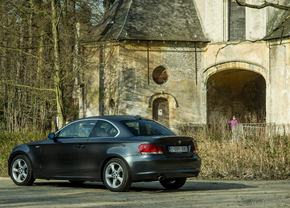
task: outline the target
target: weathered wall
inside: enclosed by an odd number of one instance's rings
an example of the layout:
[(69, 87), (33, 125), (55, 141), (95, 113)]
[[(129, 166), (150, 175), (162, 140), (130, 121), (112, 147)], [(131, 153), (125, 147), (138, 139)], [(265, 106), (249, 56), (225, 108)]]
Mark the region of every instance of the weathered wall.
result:
[(289, 94), (290, 86), (289, 80), (290, 78), (290, 55), (289, 40), (284, 42), (284, 44), (281, 44), (280, 41), (276, 42), (272, 42), (270, 46), (270, 58), (271, 56), (270, 63), (269, 80), (268, 89), (269, 87), (267, 98), (268, 96), (267, 108), (269, 121), (273, 123), (280, 124), (289, 124), (290, 122), (289, 115), (290, 117), (290, 92)]
[[(208, 120), (208, 80), (217, 73), (229, 70), (250, 71), (260, 75), (265, 80), (266, 88), (266, 123), (289, 123), (287, 118), (290, 114), (289, 85), (289, 65), (290, 55), (288, 42), (281, 44), (274, 42), (270, 43), (262, 42), (227, 45), (228, 44), (209, 44), (203, 48), (199, 44), (196, 50), (194, 44), (151, 42), (141, 42), (122, 42), (102, 46), (98, 45), (90, 52), (95, 54), (91, 60), (92, 65), (87, 75), (86, 86), (86, 116), (122, 114), (139, 115), (149, 118), (153, 118), (153, 101), (158, 98), (164, 98), (168, 100), (169, 106), (169, 126), (175, 128), (183, 124), (206, 124)], [(155, 83), (152, 77), (153, 71), (158, 66), (164, 66), (169, 72), (168, 82), (161, 85)], [(249, 74), (249, 79), (244, 77), (236, 81), (242, 81), (240, 90), (250, 81), (253, 75)], [(223, 116), (229, 116), (231, 109), (227, 113), (220, 111)], [(100, 57), (104, 64), (100, 64)], [(219, 109), (218, 105), (212, 109)], [(102, 50), (103, 56), (99, 56)]]
[[(174, 127), (186, 123), (200, 123), (201, 117), (200, 87), (201, 85), (200, 78), (195, 76), (200, 74), (201, 67), (202, 49), (199, 44), (183, 43), (177, 43), (149, 42), (142, 41), (138, 42), (124, 42), (108, 46), (104, 51), (114, 51), (112, 56), (107, 52), (104, 56), (104, 95), (102, 99), (101, 92), (97, 93), (98, 86), (95, 82), (103, 79), (98, 79), (102, 67), (96, 66), (90, 69), (93, 72), (88, 74), (87, 95), (88, 102), (87, 107), (87, 116), (93, 115), (97, 115), (95, 102), (103, 101), (104, 105), (99, 114), (103, 114), (107, 115), (114, 114), (121, 114), (140, 115), (145, 117), (152, 118), (153, 114), (153, 101), (158, 98), (164, 98), (168, 100), (169, 104), (169, 126)], [(166, 83), (161, 85), (154, 82), (152, 75), (154, 70), (157, 66), (162, 66), (166, 68), (169, 73), (169, 77)], [(113, 98), (115, 105), (111, 107), (110, 102)], [(94, 58), (94, 61), (98, 62), (98, 58)], [(101, 83), (98, 89), (102, 89)]]
[[(206, 51), (204, 54), (203, 67), (204, 71), (202, 72), (204, 85), (203, 96), (204, 96), (203, 100), (207, 103), (207, 111), (204, 112), (208, 120), (215, 120), (209, 116), (216, 114), (215, 117), (225, 117), (229, 118), (233, 113), (240, 115), (240, 120), (245, 122), (245, 113), (253, 112), (253, 107), (248, 106), (249, 102), (258, 103), (254, 100), (260, 98), (267, 101), (268, 98), (261, 94), (252, 98), (246, 95), (243, 91), (247, 91), (245, 87), (252, 82), (254, 76), (261, 75), (264, 80), (263, 86), (267, 86), (269, 74), (268, 75), (269, 62), (268, 49), (266, 43), (262, 42), (253, 43), (249, 43), (228, 45), (226, 44), (209, 44)], [(217, 85), (216, 89), (220, 88), (229, 91), (221, 93), (224, 95), (224, 100), (222, 100), (223, 96), (219, 96), (221, 100), (217, 104), (221, 102), (220, 107), (216, 106), (215, 108), (211, 107), (212, 101), (207, 92), (206, 88), (209, 88), (208, 81), (212, 76), (216, 76), (219, 72), (225, 72), (225, 74), (219, 75), (221, 77), (215, 79), (215, 81), (220, 80), (220, 83), (223, 83), (223, 86), (219, 86), (219, 83), (215, 84)], [(237, 104), (241, 105), (237, 109), (233, 106)], [(208, 111), (212, 109), (216, 109), (214, 113)], [(244, 70), (252, 72), (244, 74)], [(223, 109), (226, 105), (228, 109)], [(267, 89), (264, 89), (263, 95)], [(232, 73), (231, 77), (228, 73)], [(264, 102), (261, 106), (265, 106)], [(259, 117), (263, 117), (260, 114)]]
[[(90, 60), (91, 64), (87, 67), (85, 80), (86, 116), (123, 114), (138, 115), (149, 118), (153, 117), (154, 100), (162, 98), (168, 101), (169, 126), (176, 130), (180, 126), (186, 124), (200, 124), (204, 125), (208, 123), (210, 115), (226, 116), (240, 109), (240, 114), (248, 114), (257, 110), (261, 105), (261, 118), (266, 110), (266, 123), (289, 124), (290, 109), (289, 80), (290, 68), (289, 70), (290, 60), (289, 41), (279, 42), (252, 41), (227, 42), (227, 18), (228, 0), (195, 0), (204, 30), (207, 36), (212, 42), (205, 45), (191, 43), (146, 41), (129, 41), (91, 44), (87, 50), (92, 56)], [(246, 39), (259, 39), (265, 36), (269, 28), (276, 24), (284, 15), (278, 15), (275, 21), (274, 8), (257, 10), (246, 8)], [(154, 82), (152, 75), (155, 68), (163, 66), (167, 71), (169, 76), (167, 82), (161, 85)], [(210, 85), (209, 80), (217, 82), (215, 90), (223, 91), (220, 95), (224, 98), (216, 102), (220, 97), (209, 91)], [(252, 93), (246, 88), (254, 82), (257, 86), (252, 97), (247, 92)], [(232, 92), (227, 96), (226, 87)], [(235, 108), (236, 103), (241, 103), (239, 108)], [(238, 88), (239, 93), (233, 91)], [(240, 83), (240, 88), (235, 82)], [(229, 77), (227, 73), (232, 73)], [(248, 104), (252, 102), (252, 107)]]
[[(229, 0), (193, 0), (196, 6), (206, 37), (210, 39), (212, 43), (213, 42), (222, 42), (230, 40), (229, 33), (228, 31), (230, 30), (229, 25), (230, 18), (229, 17), (230, 14), (229, 9)], [(246, 21), (245, 32), (245, 40), (258, 40), (263, 38), (279, 24), (290, 13), (285, 11), (273, 8), (274, 7), (267, 7), (263, 9), (259, 9), (245, 8)], [(290, 5), (290, 2), (287, 0), (269, 0), (269, 2), (277, 3), (284, 5)], [(250, 0), (246, 2), (259, 5), (264, 1), (257, 0)]]
[[(200, 84), (198, 79), (196, 84), (196, 71), (198, 75), (201, 67), (200, 63), (202, 54), (198, 44), (196, 49), (194, 44), (184, 43), (176, 43), (148, 42), (148, 47), (146, 42), (133, 42), (127, 43), (120, 47), (120, 56), (124, 57), (122, 69), (123, 73), (127, 73), (129, 81), (124, 80), (123, 83), (126, 83), (123, 90), (127, 92), (121, 95), (122, 104), (119, 110), (125, 114), (136, 114), (152, 118), (153, 105), (153, 101), (158, 98), (166, 98), (169, 102), (169, 126), (173, 128), (184, 123), (199, 123), (200, 119), (200, 98), (198, 93)], [(159, 66), (164, 66), (169, 72), (169, 80), (164, 84), (160, 85), (154, 82), (152, 76), (154, 69)], [(198, 51), (195, 57), (195, 50)], [(149, 72), (148, 70), (149, 63)]]
[[(204, 55), (203, 61), (204, 65), (203, 81), (205, 84), (203, 92), (205, 91), (208, 78), (212, 75), (221, 71), (232, 69), (248, 70), (262, 75), (266, 83), (266, 123), (289, 124), (290, 108), (289, 92), (290, 87), (289, 78), (289, 62), (290, 58), (289, 47), (289, 41), (285, 41), (281, 44), (280, 42), (261, 42), (233, 45), (220, 44), (222, 45), (213, 44), (209, 45)], [(207, 99), (205, 93), (203, 93), (204, 98), (203, 101)]]

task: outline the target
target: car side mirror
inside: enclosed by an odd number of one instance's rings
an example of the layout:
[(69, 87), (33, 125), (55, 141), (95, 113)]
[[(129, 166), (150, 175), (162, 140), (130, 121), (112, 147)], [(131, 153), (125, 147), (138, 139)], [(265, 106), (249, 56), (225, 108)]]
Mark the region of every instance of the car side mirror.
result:
[(48, 138), (54, 141), (55, 142), (57, 142), (57, 136), (56, 138), (55, 133), (50, 133), (49, 135), (48, 133)]
[(55, 134), (53, 133), (49, 133), (48, 136), (49, 139), (53, 139), (54, 141), (55, 137)]

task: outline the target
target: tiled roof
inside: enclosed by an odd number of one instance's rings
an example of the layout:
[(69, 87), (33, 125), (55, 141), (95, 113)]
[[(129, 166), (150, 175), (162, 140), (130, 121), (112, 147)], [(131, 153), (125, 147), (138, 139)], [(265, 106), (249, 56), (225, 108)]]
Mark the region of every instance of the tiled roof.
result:
[(288, 16), (283, 22), (278, 25), (274, 31), (273, 31), (268, 35), (263, 39), (265, 40), (276, 39), (290, 37), (290, 18), (289, 18), (290, 16)]
[(181, 41), (204, 42), (208, 42), (208, 41), (203, 32), (194, 4), (192, 0), (117, 0), (107, 12), (99, 23), (92, 32), (94, 39), (91, 41), (114, 40), (147, 40), (170, 41)]

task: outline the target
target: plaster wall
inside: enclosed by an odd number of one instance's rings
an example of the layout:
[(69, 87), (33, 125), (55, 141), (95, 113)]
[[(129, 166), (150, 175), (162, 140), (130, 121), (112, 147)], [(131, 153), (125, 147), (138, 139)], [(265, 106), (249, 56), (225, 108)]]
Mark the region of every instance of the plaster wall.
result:
[[(246, 8), (246, 39), (249, 40), (257, 40), (261, 39), (266, 36), (267, 22), (266, 23), (267, 17), (268, 8), (262, 9), (260, 9)], [(252, 0), (248, 2), (252, 4), (257, 3), (255, 0)]]
[[(228, 5), (229, 0), (193, 0), (196, 6), (201, 22), (204, 32), (207, 38), (212, 42), (224, 42), (228, 41), (228, 26), (229, 16), (228, 9), (229, 3)], [(267, 35), (280, 24), (285, 17), (290, 14), (290, 12), (285, 11), (277, 9), (272, 7), (268, 7), (261, 9), (255, 9), (246, 7), (246, 24), (245, 28), (246, 36), (246, 40), (258, 40), (262, 39)], [(290, 2), (287, 0), (273, 0), (268, 2), (278, 3), (284, 5), (290, 5)], [(248, 0), (247, 3), (259, 5), (265, 1), (253, 0)]]
[[(266, 123), (288, 124), (290, 113), (290, 85), (289, 81), (290, 77), (290, 45), (288, 41), (282, 44), (261, 42), (238, 44), (210, 44), (205, 47), (198, 45), (195, 57), (195, 44), (182, 44), (155, 42), (140, 42), (127, 42), (108, 45), (103, 49), (103, 64), (100, 64), (100, 51), (98, 47), (94, 48), (91, 52), (95, 53), (91, 60), (91, 65), (86, 77), (86, 116), (123, 114), (138, 115), (152, 119), (152, 102), (158, 98), (166, 98), (169, 103), (169, 126), (176, 129), (182, 124), (207, 124), (207, 83), (209, 78), (216, 73), (230, 69), (251, 71), (261, 75), (265, 79), (266, 87)], [(169, 72), (169, 77), (167, 83), (160, 85), (155, 83), (152, 77), (153, 71), (157, 66), (164, 66)], [(112, 106), (111, 100), (115, 101)]]
[(195, 3), (199, 16), (201, 19), (201, 23), (204, 30), (205, 36), (213, 42), (221, 42), (225, 40), (225, 34), (224, 28), (226, 23), (224, 22), (225, 20), (224, 15), (227, 14), (227, 5), (226, 0), (193, 0)]
[[(201, 66), (200, 63), (202, 55), (201, 49), (198, 45), (196, 50), (194, 44), (184, 43), (173, 43), (149, 42), (147, 48), (147, 42), (134, 43), (127, 43), (124, 47), (120, 47), (120, 55), (124, 58), (122, 63), (127, 63), (121, 69), (125, 74), (130, 68), (134, 72), (129, 74), (131, 75), (135, 74), (133, 79), (128, 82), (125, 87), (127, 94), (125, 92), (122, 97), (122, 103), (124, 103), (119, 110), (125, 114), (137, 114), (145, 117), (152, 118), (152, 103), (155, 98), (166, 98), (169, 102), (169, 126), (172, 128), (177, 128), (177, 126), (187, 123), (200, 123), (201, 116), (200, 107), (201, 106), (199, 93), (200, 87), (199, 79), (196, 80), (196, 74), (198, 74)], [(154, 82), (152, 76), (154, 69), (159, 66), (164, 66), (169, 72), (169, 80), (164, 84), (160, 85)], [(195, 50), (198, 51), (195, 57)]]
[[(289, 62), (290, 58), (289, 41), (285, 41), (283, 42), (272, 42), (268, 43), (264, 42), (249, 43), (245, 44), (232, 45), (220, 44), (222, 45), (213, 44), (208, 45), (204, 53), (203, 66), (204, 71), (202, 73), (203, 77), (202, 81), (204, 84), (202, 92), (203, 96), (202, 102), (206, 100), (205, 90), (207, 81), (210, 76), (216, 73), (224, 70), (233, 69), (249, 70), (260, 74), (264, 77), (266, 84), (266, 123), (285, 124), (289, 124), (290, 108), (290, 97), (289, 93), (290, 85), (289, 81), (290, 77), (290, 71)], [(206, 116), (206, 110), (202, 113)]]
[[(219, 72), (230, 70), (247, 70), (259, 74), (265, 79), (266, 87), (266, 123), (289, 124), (290, 108), (289, 80), (290, 76), (290, 46), (289, 41), (280, 42), (273, 42), (257, 41), (266, 35), (269, 29), (274, 27), (287, 13), (283, 12), (276, 15), (277, 10), (272, 8), (257, 10), (246, 8), (246, 38), (254, 41), (227, 41), (227, 6), (228, 0), (193, 0), (197, 8), (204, 32), (211, 42), (205, 45), (191, 43), (147, 41), (126, 41), (92, 44), (88, 51), (91, 55), (90, 64), (85, 72), (85, 104), (86, 116), (105, 115), (120, 115), (124, 114), (139, 115), (149, 118), (153, 118), (153, 101), (158, 98), (164, 98), (168, 100), (169, 110), (169, 127), (176, 129), (183, 124), (202, 125), (207, 124), (207, 84), (210, 77)], [(154, 69), (160, 66), (165, 67), (169, 73), (168, 81), (162, 85), (155, 83), (152, 77)]]
[(269, 92), (268, 96), (269, 100), (268, 105), (269, 116), (268, 117), (270, 122), (278, 124), (290, 124), (289, 118), (290, 114), (290, 92), (289, 94), (290, 86), (289, 80), (290, 78), (290, 69), (289, 64), (290, 54), (289, 41), (285, 41), (284, 44), (280, 44), (280, 42), (272, 42), (270, 49), (270, 54), (271, 58), (270, 63), (271, 70), (269, 72), (270, 77), (268, 86), (269, 88), (268, 92)]
[[(119, 114), (140, 115), (151, 119), (153, 115), (152, 103), (157, 98), (164, 98), (168, 100), (169, 104), (169, 127), (177, 129), (179, 125), (193, 123), (197, 124), (202, 123), (202, 118), (201, 111), (203, 103), (200, 102), (200, 93), (201, 89), (200, 74), (202, 54), (202, 49), (199, 44), (182, 43), (144, 42), (121, 42), (115, 45), (107, 46), (109, 51), (114, 51), (109, 59), (104, 58), (104, 84), (103, 88), (104, 92), (103, 96), (97, 93), (97, 89), (90, 89), (98, 87), (97, 82), (102, 67), (98, 66), (93, 66), (87, 75), (87, 97), (88, 101), (87, 108), (87, 116), (102, 114), (106, 115)], [(152, 76), (154, 69), (159, 66), (163, 66), (168, 70), (169, 74), (168, 81), (162, 85), (155, 83)], [(104, 103), (104, 108), (97, 112), (95, 104), (100, 101)], [(115, 106), (110, 106), (110, 99), (115, 100)], [(94, 57), (92, 62), (99, 62), (98, 58)], [(99, 88), (101, 91), (102, 87), (99, 83)], [(107, 53), (104, 57), (108, 57)]]

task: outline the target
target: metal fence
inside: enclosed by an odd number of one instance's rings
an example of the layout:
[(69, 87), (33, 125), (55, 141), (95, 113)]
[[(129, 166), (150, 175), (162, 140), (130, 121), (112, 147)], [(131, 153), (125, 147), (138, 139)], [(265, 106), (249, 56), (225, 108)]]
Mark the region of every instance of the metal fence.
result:
[[(290, 124), (286, 124), (264, 123), (240, 123), (238, 124), (237, 133), (237, 139), (248, 139), (252, 138), (253, 139), (262, 137), (266, 138), (270, 138), (277, 135), (289, 135), (290, 133)], [(208, 132), (212, 131), (213, 132), (230, 132), (230, 126), (224, 127), (226, 126), (217, 125), (213, 125), (191, 124), (186, 124), (188, 125), (184, 125), (178, 126), (176, 133), (177, 132), (178, 132), (182, 135), (186, 135), (186, 134), (194, 137), (199, 136), (199, 135), (201, 131)]]
[(240, 136), (244, 139), (250, 138), (257, 138), (263, 136), (271, 137), (272, 136), (279, 135), (283, 135), (290, 134), (290, 124), (285, 124), (265, 123), (240, 123), (238, 127), (238, 131)]

